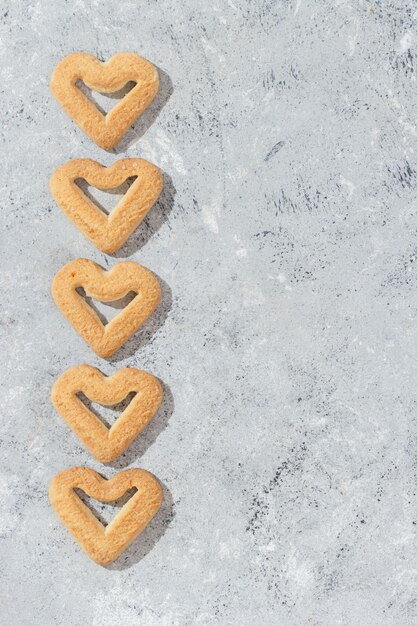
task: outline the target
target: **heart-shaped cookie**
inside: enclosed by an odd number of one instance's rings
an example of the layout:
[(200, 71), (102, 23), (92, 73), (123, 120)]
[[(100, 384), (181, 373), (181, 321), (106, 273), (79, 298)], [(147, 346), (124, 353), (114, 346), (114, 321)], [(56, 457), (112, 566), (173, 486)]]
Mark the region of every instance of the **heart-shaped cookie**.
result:
[[(158, 380), (146, 372), (132, 368), (126, 368), (115, 372), (112, 376), (106, 377), (97, 369), (85, 364), (73, 367), (62, 374), (52, 388), (51, 399), (56, 409), (94, 457), (99, 461), (104, 463), (112, 461), (122, 454), (135, 438), (146, 426), (157, 411), (162, 401), (162, 387)], [(136, 392), (135, 396), (110, 429), (81, 401), (77, 394), (82, 393), (91, 401), (108, 407), (125, 399), (131, 392)]]
[[(125, 342), (149, 317), (160, 301), (161, 289), (156, 277), (147, 269), (132, 261), (120, 262), (107, 272), (97, 264), (87, 259), (80, 258), (68, 263), (56, 273), (52, 285), (52, 294), (56, 304), (70, 323), (99, 356), (106, 358), (118, 350)], [(96, 312), (88, 305), (86, 301), (76, 290), (83, 287), (87, 296), (103, 302), (110, 302), (122, 298), (132, 291), (137, 294), (131, 302), (105, 326), (104, 326)]]
[[(163, 494), (160, 484), (152, 474), (142, 469), (129, 469), (116, 474), (112, 479), (106, 480), (96, 472), (85, 467), (75, 467), (59, 472), (52, 481), (49, 488), (49, 499), (55, 511), (67, 529), (87, 554), (98, 564), (108, 564), (115, 560), (144, 529), (161, 506)], [(83, 502), (74, 490), (79, 488), (90, 497), (103, 502), (111, 502), (121, 497), (131, 488), (136, 488), (137, 492), (128, 501), (106, 528)]]
[[(66, 163), (55, 170), (50, 180), (50, 189), (54, 198), (64, 212), (92, 243), (105, 253), (112, 253), (122, 246), (130, 235), (142, 221), (161, 193), (163, 181), (159, 168), (144, 160), (137, 158), (127, 158), (118, 161), (108, 168), (91, 159), (77, 159)], [(83, 179), (93, 186), (105, 190), (117, 188), (130, 177), (137, 177), (121, 200), (108, 216), (91, 201), (74, 181)]]
[[(159, 80), (156, 68), (150, 63), (133, 52), (118, 53), (106, 62), (102, 62), (90, 54), (78, 52), (67, 55), (57, 66), (52, 75), (50, 84), (53, 95), (73, 121), (94, 141), (105, 150), (116, 146), (128, 129), (150, 104), (158, 91)], [(130, 81), (134, 81), (136, 85), (106, 116), (98, 109), (76, 85), (80, 79), (88, 88), (103, 93), (113, 93), (121, 89)]]

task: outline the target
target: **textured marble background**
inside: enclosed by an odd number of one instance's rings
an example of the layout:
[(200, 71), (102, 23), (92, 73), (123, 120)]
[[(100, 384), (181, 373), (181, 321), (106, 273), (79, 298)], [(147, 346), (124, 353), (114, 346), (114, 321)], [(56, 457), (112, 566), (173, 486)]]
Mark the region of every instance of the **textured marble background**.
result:
[[(0, 1), (1, 293), (0, 315), (2, 399), (0, 485), (0, 604), (3, 624), (18, 626), (177, 626), (211, 625), (404, 626), (417, 624), (417, 284), (417, 5), (406, 0), (247, 0)], [(65, 115), (50, 95), (48, 83), (54, 65), (73, 50), (87, 51), (105, 59), (122, 49), (136, 51), (160, 67), (162, 87), (157, 102), (129, 134), (118, 153), (148, 159), (164, 169), (166, 182), (163, 198), (128, 245), (113, 258), (97, 252), (59, 211), (47, 189), (52, 169), (71, 158), (91, 157), (110, 165), (119, 155), (96, 147)], [(138, 542), (110, 568), (98, 567), (86, 557), (63, 528), (48, 503), (47, 486), (56, 472), (74, 465), (88, 465), (109, 477), (122, 467), (145, 467), (165, 484), (165, 506)], [(52, 408), (49, 398), (51, 384), (66, 368), (86, 361), (108, 374), (130, 364), (160, 376), (167, 388), (164, 407), (144, 435), (122, 459), (106, 467), (94, 462)], [(80, 255), (109, 267), (128, 256), (152, 269), (164, 283), (164, 300), (152, 322), (114, 358), (105, 362), (94, 355), (56, 310), (49, 293), (54, 272)]]

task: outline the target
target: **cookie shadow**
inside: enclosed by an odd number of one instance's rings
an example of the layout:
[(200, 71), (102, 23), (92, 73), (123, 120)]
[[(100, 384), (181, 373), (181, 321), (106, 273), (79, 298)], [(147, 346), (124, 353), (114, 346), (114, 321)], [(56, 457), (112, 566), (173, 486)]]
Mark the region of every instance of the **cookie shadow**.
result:
[[(81, 178), (77, 178), (74, 182), (81, 190), (86, 197), (108, 217), (111, 213), (112, 209), (105, 206), (94, 194), (94, 186), (89, 184), (86, 179)], [(137, 176), (131, 176), (118, 186), (113, 188), (102, 190), (110, 196), (117, 196), (121, 198), (126, 194), (133, 183), (137, 178)]]
[[(113, 154), (119, 154), (127, 151), (129, 147), (138, 141), (145, 133), (155, 121), (161, 110), (166, 104), (174, 91), (172, 82), (168, 74), (159, 67), (154, 65), (157, 70), (159, 78), (159, 86), (157, 94), (153, 101), (126, 133), (118, 145), (107, 151)], [(117, 98), (123, 97), (123, 89), (121, 92), (111, 95)]]
[(163, 390), (163, 397), (161, 405), (156, 413), (146, 427), (137, 437), (123, 454), (115, 460), (104, 465), (116, 470), (120, 470), (131, 464), (144, 455), (147, 450), (156, 440), (163, 431), (168, 427), (170, 419), (174, 411), (175, 406), (173, 396), (170, 387), (160, 380)]
[[(101, 412), (97, 409), (95, 404), (82, 392), (78, 392), (76, 395), (81, 402), (85, 405), (90, 412), (94, 415), (109, 429), (111, 428), (112, 424), (110, 420), (103, 413), (103, 405), (101, 405)], [(126, 410), (128, 406), (135, 396), (137, 392), (130, 392), (121, 402), (111, 405), (106, 405), (106, 410), (111, 409), (115, 413), (120, 415)]]
[(129, 568), (138, 563), (146, 557), (164, 535), (175, 516), (175, 507), (171, 493), (167, 486), (161, 481), (159, 481), (163, 490), (163, 502), (159, 510), (144, 530), (134, 542), (112, 564), (105, 566), (105, 569), (112, 571), (124, 570)]
[[(109, 523), (103, 514), (102, 509), (102, 503), (93, 499), (80, 489), (78, 488), (73, 489), (84, 504), (93, 514), (100, 522), (104, 527), (107, 527)], [(134, 494), (138, 491), (137, 488), (132, 488), (125, 492), (125, 494), (111, 503), (114, 509), (120, 509), (129, 501)], [(119, 512), (116, 510), (115, 513)]]
[(172, 307), (172, 293), (169, 285), (154, 272), (153, 272), (159, 282), (161, 289), (161, 299), (159, 304), (150, 317), (137, 332), (137, 333), (128, 339), (118, 352), (107, 359), (110, 363), (115, 364), (132, 356), (144, 346), (152, 341), (153, 337), (164, 324)]
[(174, 205), (176, 191), (171, 178), (167, 173), (162, 171), (163, 181), (163, 188), (160, 196), (145, 218), (135, 231), (121, 248), (111, 255), (116, 258), (121, 258), (130, 257), (146, 245), (149, 240), (154, 236), (168, 219)]
[[(94, 311), (99, 318), (101, 322), (104, 326), (109, 323), (110, 320), (106, 316), (98, 307), (94, 299), (86, 293), (84, 287), (79, 287), (74, 290), (86, 301), (86, 302), (90, 308)], [(125, 308), (136, 296), (136, 292), (131, 291), (123, 297), (113, 301), (106, 301), (105, 304), (109, 307), (120, 310)]]

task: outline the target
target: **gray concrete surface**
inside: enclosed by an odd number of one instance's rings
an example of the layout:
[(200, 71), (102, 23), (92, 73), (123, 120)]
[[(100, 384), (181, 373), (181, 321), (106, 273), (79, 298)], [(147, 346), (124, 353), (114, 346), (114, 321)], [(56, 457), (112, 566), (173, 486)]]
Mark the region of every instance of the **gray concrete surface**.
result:
[[(275, 0), (45, 1), (2, 0), (0, 14), (1, 144), (1, 352), (2, 400), (0, 486), (0, 623), (21, 626), (107, 626), (268, 625), (291, 626), (404, 626), (417, 624), (417, 284), (417, 6), (407, 0)], [(167, 495), (164, 508), (138, 542), (111, 568), (98, 567), (80, 552), (47, 503), (47, 484), (58, 470), (84, 464), (110, 476), (123, 467), (145, 467), (161, 478)], [(108, 374), (130, 364), (157, 374), (167, 387), (164, 407), (145, 434), (122, 459), (107, 468), (93, 461), (54, 411), (48, 398), (52, 382), (68, 367), (86, 361)], [(91, 157), (110, 165), (119, 155), (146, 157), (165, 171), (165, 195), (127, 246), (114, 259), (96, 251), (62, 214), (48, 193), (48, 179), (53, 169), (70, 158)], [(109, 267), (128, 256), (154, 270), (164, 283), (164, 301), (151, 323), (112, 360), (96, 358), (56, 310), (48, 289), (59, 267), (80, 255)], [(105, 59), (120, 50), (135, 50), (160, 67), (163, 87), (155, 105), (132, 130), (117, 152), (107, 153), (95, 146), (65, 115), (49, 94), (48, 81), (55, 63), (72, 50), (85, 50)]]

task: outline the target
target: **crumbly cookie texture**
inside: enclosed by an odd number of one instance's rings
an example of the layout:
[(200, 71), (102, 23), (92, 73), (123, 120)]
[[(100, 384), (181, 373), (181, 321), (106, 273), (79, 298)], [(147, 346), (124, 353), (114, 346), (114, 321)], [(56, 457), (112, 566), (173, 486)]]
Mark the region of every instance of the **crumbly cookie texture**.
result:
[[(90, 241), (103, 252), (112, 253), (119, 249), (142, 221), (161, 193), (163, 185), (162, 175), (157, 167), (143, 159), (135, 158), (126, 158), (115, 162), (111, 167), (106, 167), (91, 159), (78, 159), (70, 161), (56, 169), (50, 180), (50, 189), (54, 198), (63, 211)], [(131, 177), (137, 177), (124, 196), (108, 216), (88, 197), (75, 182), (80, 179), (84, 179), (90, 185), (104, 190), (113, 189), (119, 186)]]
[[(112, 562), (125, 550), (144, 529), (161, 506), (163, 499), (163, 491), (157, 479), (147, 471), (140, 469), (131, 469), (120, 472), (108, 481), (93, 470), (85, 467), (74, 467), (58, 473), (49, 486), (49, 499), (55, 511), (67, 529), (82, 548), (96, 563), (104, 565)], [(74, 490), (78, 488), (90, 497), (103, 502), (111, 502), (121, 497), (133, 487), (138, 491), (132, 496), (106, 528), (83, 502)]]
[[(161, 293), (160, 285), (154, 274), (132, 260), (119, 263), (107, 272), (91, 260), (80, 258), (67, 264), (56, 273), (52, 285), (52, 293), (55, 303), (69, 322), (100, 357), (107, 358), (119, 349), (127, 340), (150, 316), (160, 301)], [(105, 326), (95, 311), (77, 291), (80, 287), (84, 288), (86, 295), (101, 302), (110, 302), (122, 298), (132, 291), (137, 294), (131, 302)]]
[[(104, 463), (113, 461), (124, 452), (141, 431), (145, 428), (157, 411), (161, 403), (163, 394), (160, 382), (150, 374), (134, 368), (126, 368), (115, 372), (112, 376), (106, 377), (96, 368), (83, 364), (71, 368), (62, 374), (52, 388), (51, 399), (56, 409), (90, 452), (97, 460)], [(122, 402), (132, 391), (136, 394), (110, 429), (81, 401), (77, 394), (82, 393), (91, 401), (107, 406)]]
[[(158, 72), (152, 64), (135, 53), (129, 52), (118, 53), (104, 63), (88, 53), (76, 52), (68, 55), (57, 65), (52, 75), (50, 85), (52, 93), (64, 110), (83, 131), (96, 143), (104, 149), (110, 149), (118, 144), (128, 129), (150, 104), (157, 94), (159, 83)], [(77, 81), (83, 81), (88, 88), (103, 93), (114, 93), (121, 89), (131, 80), (137, 84), (105, 116), (76, 85)]]

